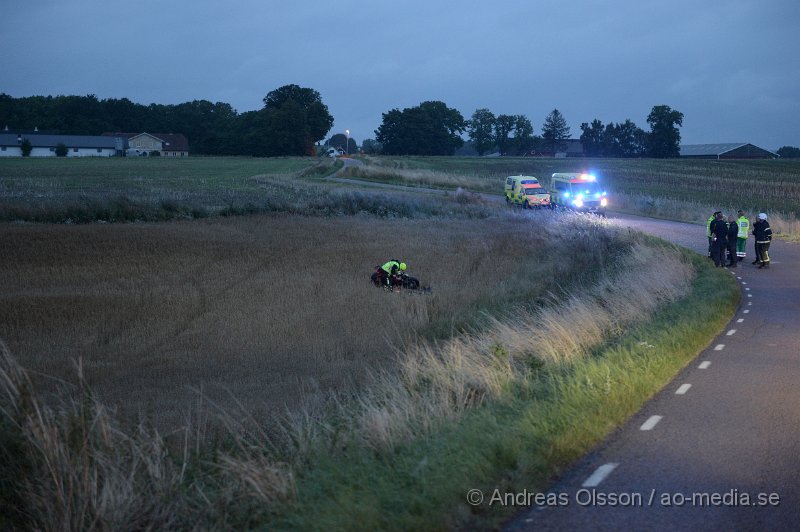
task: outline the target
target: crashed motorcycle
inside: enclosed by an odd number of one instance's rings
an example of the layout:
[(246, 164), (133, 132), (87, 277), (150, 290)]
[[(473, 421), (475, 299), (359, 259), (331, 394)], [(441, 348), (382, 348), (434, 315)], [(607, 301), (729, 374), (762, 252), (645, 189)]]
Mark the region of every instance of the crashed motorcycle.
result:
[[(399, 274), (391, 275), (389, 285), (392, 289), (397, 288), (413, 290), (431, 291), (429, 287), (421, 288), (419, 280), (403, 272)], [(377, 287), (386, 287), (385, 278), (387, 274), (380, 266), (377, 266), (371, 276), (371, 282)]]

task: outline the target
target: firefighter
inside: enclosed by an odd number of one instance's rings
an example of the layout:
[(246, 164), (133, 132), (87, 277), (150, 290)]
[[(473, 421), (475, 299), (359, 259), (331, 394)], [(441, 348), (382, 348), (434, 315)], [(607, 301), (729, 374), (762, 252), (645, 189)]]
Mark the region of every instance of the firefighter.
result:
[(765, 213), (759, 213), (756, 221), (753, 225), (753, 233), (755, 237), (756, 260), (753, 264), (759, 264), (759, 269), (768, 269), (770, 266), (770, 259), (768, 251), (770, 246), (772, 236), (772, 232)]
[(382, 280), (386, 288), (392, 291), (392, 279), (401, 272), (405, 271), (407, 267), (406, 263), (402, 262), (397, 259), (392, 259), (381, 266), (381, 269), (383, 273)]
[(745, 216), (743, 211), (739, 209), (737, 222), (738, 226), (738, 231), (736, 243), (736, 253), (737, 261), (742, 261), (746, 256), (746, 243), (750, 228), (750, 220)]
[(725, 257), (728, 226), (721, 212), (717, 212), (715, 218), (711, 223), (709, 228), (710, 230), (712, 244), (711, 251), (711, 257), (714, 262), (716, 267), (725, 267)]
[(740, 229), (737, 219), (732, 215), (728, 218), (727, 231), (727, 250), (728, 262), (727, 267), (732, 268), (737, 267), (738, 261), (737, 254), (738, 236)]

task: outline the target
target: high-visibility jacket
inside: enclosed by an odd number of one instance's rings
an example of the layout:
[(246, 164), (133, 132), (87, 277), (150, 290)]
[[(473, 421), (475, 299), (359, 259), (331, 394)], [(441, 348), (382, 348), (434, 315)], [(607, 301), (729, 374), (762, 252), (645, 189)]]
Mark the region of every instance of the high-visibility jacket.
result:
[(749, 219), (744, 216), (738, 217), (737, 223), (739, 227), (737, 238), (747, 238), (749, 233), (750, 225)]
[(387, 274), (392, 275), (396, 274), (400, 268), (400, 261), (396, 259), (392, 259), (381, 266), (381, 269), (385, 271)]
[(707, 237), (711, 239), (711, 224), (716, 218), (717, 217), (713, 214), (708, 218), (707, 223)]

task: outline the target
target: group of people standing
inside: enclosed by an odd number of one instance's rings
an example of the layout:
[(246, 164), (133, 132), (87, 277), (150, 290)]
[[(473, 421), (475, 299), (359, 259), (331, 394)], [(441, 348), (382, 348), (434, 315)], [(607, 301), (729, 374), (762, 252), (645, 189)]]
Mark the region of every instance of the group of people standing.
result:
[[(746, 244), (750, 229), (750, 220), (745, 216), (743, 210), (738, 210), (738, 218), (731, 215), (727, 222), (721, 211), (714, 212), (707, 221), (708, 255), (714, 262), (716, 267), (726, 267), (733, 268), (746, 257)], [(772, 232), (765, 213), (759, 213), (756, 220), (753, 224), (752, 233), (755, 238), (755, 248), (756, 260), (751, 264), (758, 265), (759, 269), (770, 267), (769, 248), (772, 236)]]

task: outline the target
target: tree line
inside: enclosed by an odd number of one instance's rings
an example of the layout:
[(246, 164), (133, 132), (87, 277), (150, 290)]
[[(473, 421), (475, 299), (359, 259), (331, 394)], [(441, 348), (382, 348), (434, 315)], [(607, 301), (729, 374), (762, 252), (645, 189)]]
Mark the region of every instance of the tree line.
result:
[[(228, 103), (199, 100), (173, 105), (138, 104), (126, 99), (98, 99), (95, 95), (77, 96), (36, 96), (15, 98), (0, 93), (0, 126), (53, 132), (61, 134), (98, 135), (107, 132), (183, 133), (189, 140), (193, 154), (270, 156), (313, 155), (317, 152), (316, 146), (331, 130), (333, 119), (317, 90), (286, 84), (263, 97), (264, 108), (240, 114)], [(558, 108), (551, 111), (542, 122), (541, 135), (536, 135), (531, 121), (524, 115), (496, 115), (484, 108), (476, 110), (469, 119), (440, 101), (426, 101), (414, 107), (390, 110), (382, 114), (382, 123), (375, 132), (375, 139), (366, 139), (361, 146), (364, 151), (389, 155), (452, 155), (463, 146), (465, 134), (479, 155), (493, 152), (512, 156), (561, 152), (571, 132)], [(675, 157), (679, 155), (680, 136), (683, 114), (665, 105), (654, 106), (647, 119), (651, 131), (646, 132), (631, 121), (604, 124), (597, 119), (581, 124), (581, 140), (585, 155), (596, 157)], [(356, 141), (338, 132), (325, 143), (352, 153), (357, 151)]]
[(228, 103), (199, 100), (173, 105), (152, 104), (144, 105), (135, 103), (126, 98), (118, 99), (98, 99), (95, 95), (77, 96), (37, 96), (14, 98), (6, 94), (0, 94), (0, 128), (5, 127), (69, 135), (100, 135), (107, 132), (141, 133), (183, 133), (189, 140), (192, 153), (210, 155), (245, 155), (260, 156), (315, 155), (315, 144), (323, 139), (333, 125), (333, 119), (317, 91), (295, 85), (286, 85), (270, 92), (263, 98), (264, 108), (240, 114)]
[[(495, 152), (502, 156), (542, 155), (564, 151), (570, 135), (570, 128), (561, 112), (555, 108), (544, 118), (540, 135), (536, 135), (531, 121), (524, 115), (494, 115), (488, 108), (477, 109), (467, 120), (457, 110), (448, 108), (443, 102), (424, 102), (418, 106), (401, 110), (395, 109), (383, 114), (383, 122), (376, 132), (376, 138), (365, 141), (363, 147), (364, 151), (392, 155), (450, 155), (464, 143), (461, 135), (465, 133), (478, 155)], [(628, 119), (621, 123), (604, 124), (596, 118), (590, 123), (582, 123), (580, 140), (586, 157), (648, 157), (666, 158), (679, 156), (680, 136), (683, 114), (665, 105), (653, 106), (647, 120), (651, 130), (647, 133)]]

